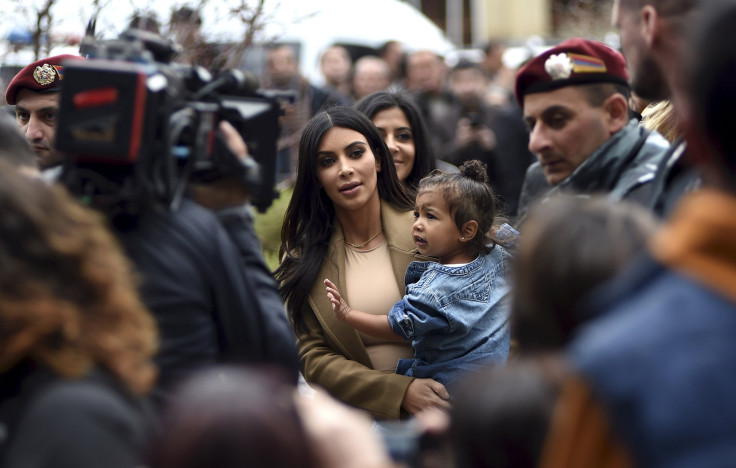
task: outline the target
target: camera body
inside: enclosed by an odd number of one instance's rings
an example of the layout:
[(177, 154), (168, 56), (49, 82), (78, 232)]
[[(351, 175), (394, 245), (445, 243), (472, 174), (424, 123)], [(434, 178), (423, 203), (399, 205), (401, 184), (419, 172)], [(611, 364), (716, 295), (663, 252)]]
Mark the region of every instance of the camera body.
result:
[[(66, 62), (56, 135), (56, 148), (67, 156), (61, 179), (72, 191), (94, 202), (99, 199), (104, 204), (158, 203), (172, 207), (176, 206), (190, 181), (205, 182), (227, 177), (241, 182), (250, 194), (252, 204), (260, 211), (265, 211), (277, 195), (274, 188), (277, 141), (279, 135), (280, 97), (259, 92), (257, 79), (237, 70), (214, 77), (205, 68), (169, 62), (176, 51), (175, 45), (156, 35), (144, 31), (128, 30), (115, 40), (96, 40), (88, 34), (80, 50), (89, 60)], [(250, 157), (242, 161), (230, 151), (217, 131), (221, 120), (227, 120), (236, 128), (248, 146)]]

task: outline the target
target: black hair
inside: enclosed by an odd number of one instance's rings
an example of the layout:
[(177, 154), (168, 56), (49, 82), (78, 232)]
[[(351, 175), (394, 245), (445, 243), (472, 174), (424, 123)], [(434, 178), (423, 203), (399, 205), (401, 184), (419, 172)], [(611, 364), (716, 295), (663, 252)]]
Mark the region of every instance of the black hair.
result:
[(420, 181), (417, 195), (427, 191), (439, 191), (446, 202), (453, 217), (458, 230), (462, 231), (464, 224), (472, 220), (478, 222), (478, 229), (474, 238), (467, 243), (468, 252), (471, 256), (489, 252), (498, 241), (493, 236), (497, 202), (492, 189), (488, 183), (487, 165), (477, 160), (468, 160), (461, 165), (458, 173), (447, 173), (437, 170)]

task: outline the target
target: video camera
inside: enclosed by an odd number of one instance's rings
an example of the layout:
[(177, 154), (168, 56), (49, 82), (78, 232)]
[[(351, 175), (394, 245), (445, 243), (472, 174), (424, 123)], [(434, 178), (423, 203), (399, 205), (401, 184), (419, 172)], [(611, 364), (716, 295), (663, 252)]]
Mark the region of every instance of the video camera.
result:
[[(207, 182), (220, 178), (233, 178), (243, 184), (250, 194), (251, 203), (263, 213), (278, 195), (274, 189), (277, 140), (279, 133), (280, 99), (293, 98), (258, 91), (258, 79), (237, 69), (213, 77), (205, 68), (169, 62), (176, 52), (176, 45), (152, 33), (135, 29), (127, 30), (114, 40), (98, 40), (94, 38), (94, 22), (91, 21), (79, 52), (89, 60), (69, 61), (64, 64), (64, 85), (61, 92), (55, 147), (65, 154), (67, 160), (60, 179), (74, 193), (95, 205), (101, 205), (134, 216), (140, 206), (157, 203), (173, 208), (178, 205), (189, 181)], [(247, 145), (251, 158), (240, 160), (228, 149), (217, 129), (220, 120), (227, 120), (237, 129)]]

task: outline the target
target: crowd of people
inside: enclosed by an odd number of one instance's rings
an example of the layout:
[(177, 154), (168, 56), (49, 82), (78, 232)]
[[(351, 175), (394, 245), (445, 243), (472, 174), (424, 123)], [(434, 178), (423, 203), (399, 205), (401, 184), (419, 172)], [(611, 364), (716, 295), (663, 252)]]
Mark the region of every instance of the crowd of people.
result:
[[(110, 164), (57, 151), (59, 96), (69, 79), (63, 68), (86, 59), (68, 55), (43, 58), (23, 68), (7, 86), (5, 97), (15, 118), (0, 117), (0, 467), (178, 467), (237, 466), (326, 468), (607, 467), (724, 467), (736, 461), (736, 373), (727, 369), (736, 352), (736, 220), (736, 140), (730, 127), (736, 108), (736, 3), (732, 0), (615, 0), (611, 18), (621, 34), (621, 51), (585, 38), (566, 39), (511, 71), (498, 59), (504, 45), (489, 42), (483, 63), (461, 61), (451, 68), (433, 51), (405, 51), (395, 41), (360, 59), (338, 44), (325, 50), (321, 63), (326, 83), (319, 87), (300, 76), (297, 51), (282, 43), (269, 50), (263, 87), (293, 93), (294, 99), (283, 103), (275, 180), (283, 198), (270, 209), (279, 221), (269, 234), (254, 215), (247, 188), (229, 174), (188, 180), (185, 161), (179, 168), (187, 190), (172, 204), (157, 184), (133, 184), (145, 175), (136, 164)], [(181, 61), (220, 63), (211, 49), (199, 56), (196, 12), (178, 14)], [(247, 162), (250, 151), (239, 132), (225, 120), (217, 126), (217, 138), (233, 158)], [(263, 257), (268, 241), (276, 250), (274, 268)]]

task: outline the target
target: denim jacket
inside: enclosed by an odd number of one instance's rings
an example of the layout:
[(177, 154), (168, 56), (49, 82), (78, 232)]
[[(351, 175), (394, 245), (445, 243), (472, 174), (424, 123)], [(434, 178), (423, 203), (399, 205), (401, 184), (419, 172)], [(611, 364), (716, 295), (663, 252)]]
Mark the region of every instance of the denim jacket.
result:
[(490, 253), (480, 256), (468, 264), (457, 267), (448, 266), (433, 262), (411, 262), (405, 276), (406, 294), (389, 312), (389, 321), (394, 332), (411, 341), (415, 351), (414, 359), (403, 359), (398, 362), (397, 373), (418, 378), (433, 378), (449, 388), (464, 372), (494, 363), (505, 363), (509, 352), (510, 332), (508, 323), (509, 307), (508, 299), (509, 293), (508, 264), (511, 255), (497, 244)]

